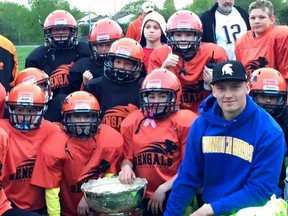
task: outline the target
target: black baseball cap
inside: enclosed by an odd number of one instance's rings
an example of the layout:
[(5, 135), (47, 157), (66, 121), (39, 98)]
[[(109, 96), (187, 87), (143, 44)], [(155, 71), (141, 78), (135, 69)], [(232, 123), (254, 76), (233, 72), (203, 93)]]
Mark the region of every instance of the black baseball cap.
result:
[(227, 61), (221, 62), (215, 65), (213, 69), (212, 77), (212, 81), (211, 83), (212, 85), (219, 81), (231, 80), (235, 80), (246, 81), (247, 83), (247, 75), (244, 66), (241, 62), (233, 60), (229, 60)]

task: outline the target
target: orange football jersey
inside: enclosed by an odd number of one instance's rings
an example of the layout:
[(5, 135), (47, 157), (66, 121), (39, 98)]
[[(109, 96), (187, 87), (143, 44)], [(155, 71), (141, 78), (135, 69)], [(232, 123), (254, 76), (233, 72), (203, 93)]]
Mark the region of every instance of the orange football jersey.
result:
[(0, 149), (1, 147), (0, 156), (0, 215), (4, 215), (2, 214), (9, 209), (12, 209), (11, 204), (8, 200), (4, 191), (2, 187), (3, 167), (7, 166), (6, 165), (6, 154), (8, 150), (8, 143), (9, 141), (8, 136), (6, 132), (0, 128)]
[(61, 214), (66, 216), (77, 215), (77, 207), (79, 202), (83, 196), (81, 189), (81, 184), (91, 178), (103, 177), (105, 173), (118, 173), (120, 168), (120, 161), (122, 154), (123, 139), (120, 133), (103, 123), (95, 136), (85, 140), (73, 137), (69, 137), (65, 132), (59, 132), (47, 140), (45, 147), (38, 153), (31, 183), (44, 188), (55, 188), (60, 187), (60, 192)]
[(241, 37), (236, 41), (235, 49), (236, 59), (244, 64), (246, 70), (249, 76), (250, 76), (252, 72), (258, 68), (267, 67), (273, 68), (281, 72), (286, 80), (288, 77), (288, 66), (287, 62), (288, 56), (288, 26), (273, 26), (264, 33), (264, 34), (256, 38), (255, 38), (252, 30), (249, 31)]
[(121, 133), (124, 139), (124, 158), (131, 161), (134, 165), (134, 170), (136, 177), (146, 178), (148, 182), (145, 198), (150, 198), (159, 186), (170, 179), (178, 172), (178, 168), (184, 156), (185, 146), (190, 126), (197, 116), (197, 115), (189, 110), (182, 109), (168, 116), (155, 121), (156, 125), (149, 124), (150, 119), (142, 120), (144, 117), (140, 110), (134, 112), (124, 119), (121, 125)]
[(41, 146), (45, 141), (48, 136), (52, 135), (60, 129), (57, 126), (47, 120), (43, 120), (40, 127), (29, 131), (24, 133), (11, 126), (8, 119), (1, 119), (0, 122), (1, 127), (5, 130), (9, 137), (9, 150), (12, 156), (16, 171), (12, 172), (7, 169), (4, 169), (3, 174), (3, 187), (7, 197), (18, 207), (23, 209), (32, 210), (37, 210), (45, 207), (45, 198), (44, 189), (33, 185), (30, 182), (32, 175), (34, 167), (36, 156)]
[(6, 91), (3, 85), (0, 83), (0, 118), (3, 118), (4, 117), (5, 105)]
[[(193, 59), (184, 62), (184, 66), (185, 72), (181, 70), (183, 58), (180, 56), (177, 66), (167, 68), (171, 71), (176, 74), (180, 81), (182, 85), (183, 90), (181, 100), (181, 108), (189, 109), (195, 112), (198, 112), (198, 107), (203, 100), (211, 93), (211, 91), (205, 90), (203, 86), (204, 81), (202, 76), (204, 67), (207, 63), (213, 59), (217, 63), (228, 60), (227, 53), (223, 48), (212, 43), (202, 43), (200, 50), (196, 54)], [(160, 68), (168, 56), (171, 49), (169, 49), (168, 45), (163, 45), (154, 49), (150, 56), (148, 68), (148, 73), (155, 69)]]

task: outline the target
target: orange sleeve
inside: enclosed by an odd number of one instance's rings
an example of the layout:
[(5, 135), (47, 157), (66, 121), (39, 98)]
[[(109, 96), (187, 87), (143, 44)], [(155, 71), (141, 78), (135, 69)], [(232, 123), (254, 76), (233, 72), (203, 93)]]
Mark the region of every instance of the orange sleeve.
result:
[(178, 135), (179, 141), (181, 144), (181, 155), (182, 159), (184, 158), (185, 150), (186, 143), (190, 128), (193, 123), (198, 116), (199, 115), (189, 110), (184, 109), (177, 111), (177, 115), (174, 116), (172, 116), (177, 118), (175, 122), (176, 122), (178, 130)]
[(278, 26), (279, 29), (275, 35), (275, 45), (274, 47), (275, 59), (277, 67), (276, 69), (279, 70), (286, 80), (288, 79), (288, 66), (287, 62), (288, 58), (288, 27), (286, 26)]
[(8, 200), (2, 187), (2, 181), (3, 167), (5, 167), (6, 166), (5, 161), (8, 148), (8, 136), (4, 130), (0, 129), (0, 180), (1, 184), (0, 189), (0, 215), (1, 215), (6, 211), (9, 209), (11, 209), (11, 204)]
[(3, 118), (4, 117), (5, 105), (6, 91), (3, 85), (0, 83), (0, 118)]
[[(131, 127), (126, 127), (125, 125), (121, 124), (121, 128), (120, 131), (123, 138), (125, 142), (124, 141), (123, 150), (123, 158), (128, 160), (132, 162), (133, 164), (133, 160), (134, 156), (133, 151), (131, 151), (133, 148), (133, 137), (130, 135), (133, 134), (133, 128)], [(126, 119), (125, 123), (127, 121), (127, 117)]]
[(130, 23), (127, 30), (126, 37), (131, 38), (137, 41), (138, 42), (140, 41), (141, 33), (141, 28), (143, 19), (141, 15), (139, 17)]
[(65, 157), (63, 154), (65, 147), (66, 140), (66, 136), (64, 132), (58, 132), (53, 135), (48, 137), (40, 148), (39, 152), (37, 154), (36, 161), (34, 166), (33, 173), (31, 180), (31, 184), (39, 186), (45, 188), (56, 188), (60, 186), (60, 182), (62, 178), (62, 175)]
[(242, 61), (241, 58), (242, 60), (241, 51), (241, 46), (242, 42), (246, 36), (247, 34), (246, 32), (245, 34), (241, 36), (241, 37), (236, 40), (235, 45), (235, 51), (234, 49), (235, 55), (237, 60), (241, 62)]
[(135, 39), (136, 38), (135, 33), (135, 29), (134, 22), (131, 22), (128, 27), (126, 34), (126, 37), (129, 38)]
[(1, 189), (0, 192), (0, 215), (3, 215), (7, 210), (12, 208), (11, 205), (10, 201), (7, 198), (5, 193), (3, 189)]
[(154, 49), (150, 55), (149, 57), (149, 61), (148, 65), (147, 74), (148, 74), (155, 69), (161, 68), (162, 65), (164, 61), (165, 61), (169, 54), (170, 50), (167, 44), (160, 46)]

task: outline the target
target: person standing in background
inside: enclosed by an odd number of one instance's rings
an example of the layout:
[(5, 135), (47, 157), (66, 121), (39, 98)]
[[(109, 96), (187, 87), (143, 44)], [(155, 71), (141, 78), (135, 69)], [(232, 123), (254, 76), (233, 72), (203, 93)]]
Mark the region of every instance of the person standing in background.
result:
[(129, 25), (126, 33), (126, 37), (131, 38), (137, 41), (138, 42), (140, 42), (141, 32), (141, 28), (143, 20), (147, 14), (154, 11), (154, 5), (152, 2), (148, 1), (146, 2), (144, 2), (141, 7), (141, 13), (139, 17), (131, 22)]
[(273, 4), (267, 0), (256, 0), (249, 5), (249, 17), (251, 28), (251, 30), (246, 33), (242, 36), (236, 41), (235, 49), (236, 59), (244, 65), (247, 72), (248, 77), (256, 70), (259, 68), (267, 67), (276, 69), (282, 74), (287, 84), (288, 76), (288, 66), (287, 62), (288, 58), (288, 26), (275, 26), (276, 18), (274, 12)]
[(140, 45), (142, 46), (144, 53), (144, 65), (146, 70), (148, 69), (149, 57), (151, 53), (154, 49), (155, 48), (164, 44), (167, 44), (166, 29), (166, 22), (163, 16), (159, 13), (155, 11), (154, 11), (145, 16), (145, 17), (142, 24), (141, 33)]
[(9, 93), (10, 88), (14, 86), (14, 81), (18, 73), (18, 60), (15, 46), (14, 45), (11, 41), (2, 35), (0, 35), (0, 82), (4, 87), (7, 93), (8, 91)]
[(242, 8), (234, 5), (234, 0), (216, 0), (216, 3), (208, 10), (203, 13), (200, 18), (203, 25), (203, 29), (202, 42), (209, 42), (217, 44), (225, 49), (230, 60), (236, 60), (234, 49), (236, 39), (238, 38), (249, 30), (250, 30), (249, 16), (247, 12)]

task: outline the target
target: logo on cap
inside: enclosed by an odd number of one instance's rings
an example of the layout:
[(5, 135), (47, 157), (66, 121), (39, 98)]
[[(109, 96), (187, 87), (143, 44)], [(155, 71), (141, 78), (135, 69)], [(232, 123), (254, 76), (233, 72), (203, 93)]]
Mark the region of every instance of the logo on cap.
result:
[(230, 75), (233, 76), (232, 64), (228, 63), (229, 64), (225, 64), (222, 68), (222, 76), (226, 75)]

